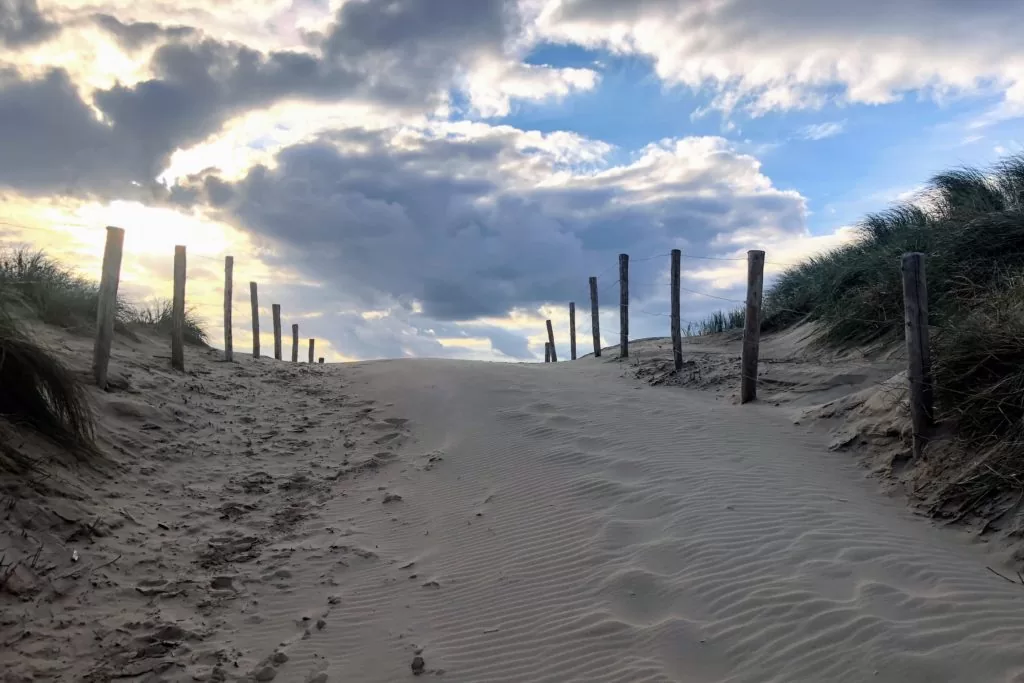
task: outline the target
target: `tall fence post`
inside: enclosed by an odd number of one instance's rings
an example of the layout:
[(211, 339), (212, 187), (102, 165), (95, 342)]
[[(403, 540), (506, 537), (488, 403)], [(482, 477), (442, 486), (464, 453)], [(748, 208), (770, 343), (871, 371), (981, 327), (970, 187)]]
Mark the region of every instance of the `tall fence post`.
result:
[(551, 320), (547, 320), (546, 324), (550, 349), (551, 362), (557, 362), (557, 354), (554, 339), (553, 329)]
[(173, 369), (184, 370), (184, 329), (186, 274), (186, 247), (182, 245), (176, 245), (174, 253), (174, 276), (171, 325), (171, 362)]
[(311, 338), (308, 341), (308, 360), (309, 364), (314, 364), (314, 359), (315, 339)]
[(600, 328), (597, 277), (590, 277), (589, 281), (592, 321), (592, 326), (594, 357), (596, 358), (601, 357)]
[(673, 347), (673, 359), (675, 372), (679, 373), (682, 368), (682, 346), (680, 308), (681, 251), (674, 248), (671, 252), (671, 336)]
[(760, 250), (751, 250), (747, 252), (748, 268), (748, 276), (745, 315), (745, 322), (741, 362), (741, 403), (747, 403), (755, 400), (757, 388), (760, 332), (761, 312), (763, 293), (763, 275), (765, 252)]
[(250, 283), (251, 311), (252, 317), (253, 353), (254, 359), (260, 359), (260, 333), (259, 316), (258, 293), (257, 283), (252, 281)]
[(272, 305), (273, 330), (274, 334), (274, 357), (277, 361), (282, 359), (282, 339), (281, 316), (281, 305), (276, 303)]
[(551, 363), (551, 346), (550, 342), (544, 342), (545, 352), (545, 363)]
[(913, 431), (913, 455), (916, 459), (922, 454), (933, 419), (934, 399), (931, 371), (928, 319), (928, 304), (924, 253), (905, 253), (902, 258), (902, 273), (905, 319), (905, 337), (908, 354), (908, 374), (911, 418)]
[(629, 302), (628, 273), (629, 258), (628, 254), (619, 254), (620, 305), (620, 358), (627, 358), (629, 354), (628, 342), (629, 334), (629, 314), (628, 310)]
[(299, 324), (292, 324), (292, 349), (291, 360), (294, 364), (298, 362), (299, 344)]
[(233, 256), (225, 256), (225, 263), (224, 307), (224, 338), (225, 352), (224, 357), (227, 362), (233, 362), (233, 324), (232, 320), (233, 298)]
[(575, 311), (575, 302), (569, 302), (570, 338), (570, 360), (577, 360), (576, 334)]
[(124, 229), (111, 226), (107, 228), (97, 308), (97, 325), (92, 368), (95, 381), (101, 389), (106, 389), (109, 364), (117, 307), (117, 295), (123, 249)]

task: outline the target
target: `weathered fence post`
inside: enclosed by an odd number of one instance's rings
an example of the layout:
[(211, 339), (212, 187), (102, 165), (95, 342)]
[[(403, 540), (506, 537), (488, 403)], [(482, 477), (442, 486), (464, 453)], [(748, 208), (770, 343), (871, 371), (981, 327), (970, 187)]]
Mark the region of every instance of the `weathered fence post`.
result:
[(601, 357), (600, 331), (597, 277), (590, 277), (589, 282), (592, 319), (592, 326), (594, 357)]
[(97, 308), (97, 325), (92, 368), (95, 381), (101, 389), (106, 389), (109, 364), (117, 307), (117, 295), (122, 257), (124, 236), (124, 229), (110, 226), (107, 230)]
[(681, 253), (680, 249), (672, 249), (671, 254), (671, 336), (673, 348), (673, 359), (675, 372), (679, 373), (682, 368), (682, 351), (680, 309), (680, 287)]
[(308, 360), (309, 364), (314, 364), (314, 359), (315, 339), (310, 338), (308, 342)]
[(260, 356), (260, 336), (259, 315), (258, 298), (257, 283), (250, 281), (251, 310), (252, 318), (253, 352), (253, 357), (258, 360)]
[(546, 324), (550, 349), (551, 362), (557, 362), (557, 356), (552, 325), (551, 320), (547, 320)]
[(619, 254), (620, 305), (620, 358), (626, 358), (629, 354), (628, 344), (629, 330), (629, 316), (628, 309), (629, 303), (628, 272), (629, 258), (628, 254)]
[(292, 324), (292, 349), (291, 360), (294, 364), (298, 362), (299, 342), (299, 324)]
[(908, 354), (908, 374), (911, 418), (913, 431), (913, 457), (919, 457), (927, 441), (928, 433), (933, 421), (934, 395), (931, 373), (925, 257), (924, 253), (907, 253), (902, 256), (902, 273), (905, 320), (905, 337)]
[(550, 342), (544, 342), (545, 352), (545, 363), (551, 363), (551, 346)]
[(186, 247), (182, 245), (176, 245), (174, 253), (174, 275), (171, 326), (171, 362), (173, 369), (184, 370), (184, 328), (186, 277)]
[(325, 360), (324, 357), (320, 357), (318, 360), (319, 365), (320, 364), (324, 364)]
[(274, 335), (274, 357), (277, 361), (282, 359), (282, 343), (281, 312), (281, 308), (280, 304), (272, 304), (273, 329)]
[(575, 303), (570, 301), (569, 306), (570, 332), (570, 360), (577, 360), (576, 334), (575, 311)]
[(748, 268), (748, 277), (745, 313), (745, 322), (741, 362), (741, 403), (748, 403), (756, 398), (758, 371), (760, 329), (763, 288), (763, 275), (765, 251), (751, 250), (747, 252)]
[(225, 361), (233, 362), (233, 328), (232, 316), (233, 302), (233, 256), (225, 256), (225, 263), (224, 307), (224, 327)]

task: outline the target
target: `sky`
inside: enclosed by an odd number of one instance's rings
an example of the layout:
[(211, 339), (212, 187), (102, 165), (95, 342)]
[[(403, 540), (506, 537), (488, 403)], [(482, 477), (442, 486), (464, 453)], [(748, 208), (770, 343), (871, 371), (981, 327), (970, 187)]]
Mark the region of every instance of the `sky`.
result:
[(603, 341), (616, 342), (618, 253), (630, 254), (631, 336), (667, 336), (669, 251), (683, 250), (682, 317), (690, 322), (742, 300), (746, 250), (766, 250), (768, 282), (788, 265), (854, 239), (859, 218), (915, 196), (931, 174), (959, 165), (985, 166), (1024, 149), (1024, 32), (1024, 4), (1007, 0), (863, 0), (841, 6), (812, 0), (0, 0), (0, 243), (44, 249), (87, 276), (98, 277), (106, 225), (126, 229), (121, 292), (137, 305), (170, 297), (174, 245), (188, 247), (188, 303), (221, 345), (224, 255), (235, 259), (235, 348), (251, 344), (247, 281), (259, 282), (263, 349), (271, 348), (270, 304), (280, 303), (286, 331), (295, 322), (328, 361), (425, 356), (504, 361), (542, 361), (546, 319), (552, 319), (560, 358), (568, 357), (568, 303), (576, 302), (580, 353), (590, 349), (588, 276), (598, 276)]

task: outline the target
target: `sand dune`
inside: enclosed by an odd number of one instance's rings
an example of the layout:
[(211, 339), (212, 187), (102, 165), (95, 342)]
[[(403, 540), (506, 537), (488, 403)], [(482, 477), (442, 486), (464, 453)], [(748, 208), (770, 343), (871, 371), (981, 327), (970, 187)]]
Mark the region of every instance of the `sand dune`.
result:
[[(987, 564), (1008, 574), (996, 552), (911, 515), (900, 501), (885, 498), (846, 455), (826, 451), (827, 436), (814, 425), (795, 425), (770, 403), (740, 407), (713, 393), (645, 386), (612, 359), (535, 366), (408, 360), (306, 368), (267, 360), (217, 364), (214, 352), (190, 354), (191, 376), (172, 375), (149, 342), (117, 351), (130, 389), (101, 396), (105, 440), (127, 470), (119, 480), (67, 475), (61, 486), (78, 488), (84, 499), (72, 503), (49, 492), (18, 504), (103, 520), (101, 537), (67, 540), (70, 523), (51, 517), (46, 556), (55, 568), (37, 574), (35, 590), (2, 597), (1, 661), (9, 680), (28, 680), (35, 672), (63, 680), (172, 680), (395, 681), (422, 676), (457, 682), (609, 681), (1024, 681), (1024, 590), (987, 571)], [(4, 543), (18, 543), (9, 518)], [(69, 359), (83, 351), (70, 341)]]

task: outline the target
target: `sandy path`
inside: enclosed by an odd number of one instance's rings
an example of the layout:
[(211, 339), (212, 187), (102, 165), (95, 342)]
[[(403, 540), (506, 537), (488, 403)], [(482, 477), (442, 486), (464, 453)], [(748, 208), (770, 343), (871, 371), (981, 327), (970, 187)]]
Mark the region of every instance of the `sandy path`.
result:
[[(883, 498), (845, 456), (824, 452), (821, 436), (782, 423), (770, 406), (737, 407), (698, 392), (637, 387), (616, 365), (589, 360), (552, 366), (491, 365), (437, 361), (393, 361), (338, 368), (353, 389), (406, 418), (413, 440), (402, 457), (420, 464), (441, 453), (442, 461), (395, 471), (387, 490), (400, 492), (404, 499), (353, 519), (350, 500), (338, 498), (335, 524), (354, 521), (353, 538), (370, 539), (381, 561), (351, 568), (338, 578), (331, 626), (292, 646), (295, 658), (320, 657), (332, 680), (395, 681), (409, 676), (413, 652), (422, 647), (428, 673), (442, 668), (445, 681), (1024, 681), (1024, 591), (984, 570), (993, 560), (959, 536), (912, 517), (899, 502)], [(301, 603), (323, 604), (322, 587), (284, 597), (292, 611)], [(300, 567), (293, 583), (308, 586)]]

